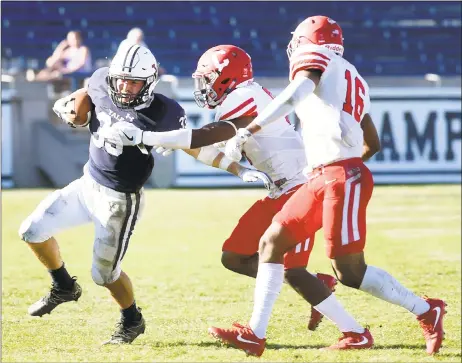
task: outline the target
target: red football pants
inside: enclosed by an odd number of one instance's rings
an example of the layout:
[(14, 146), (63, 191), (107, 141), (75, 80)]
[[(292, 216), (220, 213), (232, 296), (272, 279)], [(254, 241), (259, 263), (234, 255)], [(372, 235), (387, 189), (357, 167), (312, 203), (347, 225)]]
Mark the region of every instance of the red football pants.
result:
[(364, 249), (366, 237), (366, 210), (373, 191), (373, 179), (370, 171), (360, 158), (352, 158), (330, 164), (326, 166), (317, 168), (308, 175), (308, 182), (301, 186), (284, 206), (280, 212), (275, 215), (274, 220), (287, 228), (297, 242), (313, 235), (322, 225), (326, 242), (326, 253), (329, 258), (360, 252)]
[[(273, 217), (281, 210), (286, 203), (302, 185), (298, 185), (276, 199), (272, 199), (268, 197), (255, 202), (241, 218), (230, 236), (223, 244), (222, 250), (249, 256), (258, 252), (260, 239), (267, 228), (271, 225)], [(303, 237), (293, 248), (284, 255), (284, 263), (285, 269), (300, 267), (306, 267), (313, 247), (314, 239), (314, 233)]]

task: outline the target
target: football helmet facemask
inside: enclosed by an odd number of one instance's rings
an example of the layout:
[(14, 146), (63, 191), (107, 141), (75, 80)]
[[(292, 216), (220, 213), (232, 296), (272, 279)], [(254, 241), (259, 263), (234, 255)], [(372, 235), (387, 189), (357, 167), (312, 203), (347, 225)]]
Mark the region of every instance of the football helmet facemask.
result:
[(196, 102), (199, 107), (206, 107), (212, 109), (221, 104), (229, 93), (235, 89), (240, 84), (245, 81), (253, 80), (253, 73), (251, 59), (249, 55), (242, 49), (236, 46), (230, 45), (220, 45), (207, 50), (200, 58), (196, 70), (192, 75), (195, 85), (194, 97)]
[[(149, 49), (143, 46), (137, 45), (133, 45), (127, 48), (124, 48), (115, 55), (111, 62), (107, 78), (108, 90), (110, 96), (114, 104), (118, 107), (123, 109), (132, 108), (141, 108), (148, 107), (154, 98), (154, 88), (158, 82), (159, 70), (159, 65), (156, 59)], [(137, 94), (125, 93), (120, 92), (117, 87), (117, 79), (144, 81), (144, 85)]]

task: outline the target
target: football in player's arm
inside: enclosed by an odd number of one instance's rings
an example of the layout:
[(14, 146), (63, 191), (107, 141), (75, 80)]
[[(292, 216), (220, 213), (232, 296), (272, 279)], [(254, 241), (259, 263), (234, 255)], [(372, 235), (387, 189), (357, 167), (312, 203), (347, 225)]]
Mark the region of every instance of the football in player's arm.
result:
[(53, 110), (61, 120), (65, 122), (70, 126), (74, 128), (87, 126), (89, 124), (91, 117), (91, 112), (93, 108), (93, 104), (91, 99), (88, 94), (88, 90), (86, 88), (82, 88), (75, 91), (71, 94), (69, 96), (58, 99), (53, 106)]
[[(224, 170), (240, 178), (245, 182), (252, 182), (261, 181), (267, 190), (270, 188), (272, 181), (268, 175), (262, 172), (244, 166), (225, 157), (224, 153), (221, 152), (212, 146), (207, 146), (200, 148), (194, 148), (184, 149), (185, 152), (204, 164)], [(84, 127), (89, 124), (92, 110), (95, 110), (86, 88), (82, 88), (74, 92), (70, 95), (56, 101), (53, 107), (54, 112), (65, 122), (72, 127)], [(224, 123), (217, 128), (213, 124), (205, 126), (199, 136), (200, 140), (205, 139), (206, 141), (201, 143), (207, 145), (224, 140), (218, 136), (224, 130), (226, 139), (233, 137), (235, 132), (230, 133), (228, 129), (235, 130), (226, 123)], [(116, 144), (122, 144), (120, 137), (109, 131), (110, 130), (106, 128), (99, 132), (106, 142)], [(132, 124), (128, 124), (123, 130), (129, 137), (131, 141), (125, 143), (124, 146), (132, 146), (134, 145), (143, 147), (144, 143), (134, 143), (138, 140), (129, 136), (131, 128), (135, 128)], [(236, 120), (237, 127), (246, 127), (254, 118), (244, 117), (243, 120)], [(169, 155), (169, 151), (159, 145), (147, 145), (152, 146), (156, 146), (156, 151), (165, 155)], [(116, 129), (121, 126), (124, 122), (114, 125)], [(187, 125), (178, 123), (179, 127)], [(175, 134), (181, 130), (176, 130), (172, 132)], [(136, 128), (137, 132), (141, 129)]]

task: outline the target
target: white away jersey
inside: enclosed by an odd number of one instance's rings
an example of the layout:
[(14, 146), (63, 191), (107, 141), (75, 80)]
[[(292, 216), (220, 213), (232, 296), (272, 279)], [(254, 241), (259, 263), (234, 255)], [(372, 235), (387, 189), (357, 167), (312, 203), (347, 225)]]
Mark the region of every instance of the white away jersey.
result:
[[(303, 172), (306, 162), (302, 138), (286, 118), (281, 118), (258, 132), (243, 145), (243, 153), (248, 160), (255, 168), (268, 174), (280, 189), (271, 191), (270, 196), (277, 197), (295, 186), (306, 182)], [(244, 116), (257, 116), (271, 102), (273, 98), (269, 91), (253, 81), (246, 81), (238, 86), (235, 90), (231, 92), (217, 109), (215, 121), (221, 121), (232, 120)]]
[(353, 65), (330, 50), (318, 45), (305, 45), (296, 49), (291, 58), (290, 65), (290, 80), (292, 81), (300, 70), (317, 69), (323, 72), (320, 82), (313, 93), (300, 103), (295, 110), (300, 120), (308, 163), (308, 171), (317, 166), (331, 163), (337, 160), (357, 157), (361, 157), (363, 146), (363, 134), (360, 123), (365, 114), (369, 112), (370, 106), (369, 87)]

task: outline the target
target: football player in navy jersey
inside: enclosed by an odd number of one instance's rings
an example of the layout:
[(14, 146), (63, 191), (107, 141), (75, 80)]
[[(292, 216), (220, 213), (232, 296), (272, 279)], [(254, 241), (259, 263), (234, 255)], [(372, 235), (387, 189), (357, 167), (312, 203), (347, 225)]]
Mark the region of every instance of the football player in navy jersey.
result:
[[(136, 305), (131, 281), (121, 268), (121, 262), (128, 249), (129, 241), (144, 205), (143, 186), (148, 179), (154, 167), (154, 160), (151, 152), (152, 146), (123, 146), (122, 142), (105, 139), (105, 130), (112, 124), (123, 121), (129, 122), (146, 131), (169, 131), (182, 129), (186, 122), (185, 112), (177, 102), (163, 95), (154, 92), (158, 79), (159, 65), (151, 52), (143, 46), (134, 45), (117, 53), (109, 66), (96, 70), (89, 80), (88, 88), (79, 90), (73, 94), (57, 101), (53, 109), (64, 121), (72, 126), (88, 126), (91, 136), (89, 151), (89, 160), (84, 167), (83, 176), (45, 198), (20, 226), (19, 235), (26, 242), (49, 272), (52, 279), (52, 286), (48, 294), (30, 306), (28, 311), (31, 316), (41, 316), (50, 312), (60, 304), (78, 300), (82, 293), (81, 287), (66, 269), (56, 240), (53, 236), (64, 229), (93, 221), (95, 232), (91, 275), (95, 283), (108, 289), (121, 309), (121, 318), (112, 337), (104, 344), (117, 344), (130, 343), (145, 330), (145, 322), (140, 310)], [(222, 153), (217, 154), (214, 147), (186, 151), (197, 159), (209, 165), (229, 171), (247, 181), (266, 180), (267, 176), (263, 173), (248, 169), (224, 157)], [(92, 108), (86, 120), (76, 121), (73, 104), (77, 93), (87, 93), (91, 100)]]

